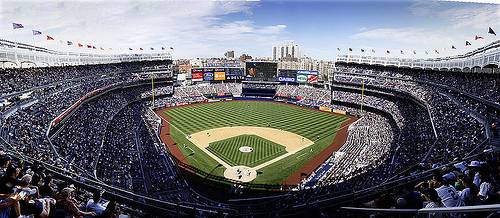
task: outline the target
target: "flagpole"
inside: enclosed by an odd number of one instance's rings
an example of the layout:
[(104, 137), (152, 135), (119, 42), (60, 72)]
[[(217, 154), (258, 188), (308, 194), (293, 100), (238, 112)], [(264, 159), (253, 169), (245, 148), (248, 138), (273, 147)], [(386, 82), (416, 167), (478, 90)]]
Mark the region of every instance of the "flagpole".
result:
[(362, 86), (361, 95), (362, 93), (361, 100), (361, 107), (360, 109), (362, 114), (363, 110), (364, 98), (364, 78), (363, 78), (362, 82)]
[[(18, 43), (16, 42), (15, 31), (13, 26), (11, 30), (12, 32), (13, 41), (16, 45), (14, 50), (15, 58), (15, 62), (17, 66), (19, 64), (18, 59), (17, 48), (18, 50)], [(19, 68), (21, 67), (20, 65)]]
[(152, 92), (152, 107), (154, 107), (155, 103), (155, 98), (154, 100), (155, 95), (154, 88), (154, 75), (152, 71), (151, 72), (151, 76)]

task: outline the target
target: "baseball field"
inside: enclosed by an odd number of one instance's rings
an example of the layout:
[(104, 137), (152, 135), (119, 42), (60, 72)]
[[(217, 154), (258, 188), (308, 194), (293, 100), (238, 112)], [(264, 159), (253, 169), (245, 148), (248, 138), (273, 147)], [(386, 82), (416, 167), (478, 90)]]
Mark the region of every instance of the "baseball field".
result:
[(311, 161), (332, 144), (339, 130), (344, 129), (347, 125), (348, 116), (331, 113), (280, 103), (261, 101), (226, 101), (169, 108), (159, 113), (163, 120), (168, 123), (169, 137), (175, 141), (176, 147), (182, 153), (184, 161), (197, 168), (212, 174), (244, 182), (271, 184), (281, 184), (289, 177)]

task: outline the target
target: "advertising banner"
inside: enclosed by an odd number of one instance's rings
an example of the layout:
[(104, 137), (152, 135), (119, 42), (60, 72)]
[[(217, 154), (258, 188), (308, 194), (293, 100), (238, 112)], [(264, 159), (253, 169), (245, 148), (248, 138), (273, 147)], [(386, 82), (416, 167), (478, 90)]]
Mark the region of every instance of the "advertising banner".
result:
[(292, 77), (287, 77), (279, 76), (277, 79), (278, 82), (287, 82), (294, 83), (296, 82), (296, 78)]
[(192, 81), (202, 81), (203, 79), (203, 73), (202, 69), (192, 69), (191, 72), (191, 77)]
[(307, 81), (307, 75), (298, 74), (297, 76), (297, 80), (295, 80), (299, 83), (306, 83)]
[(318, 81), (318, 76), (316, 75), (308, 75), (307, 78), (307, 83), (312, 84), (316, 84)]
[(347, 114), (347, 112), (342, 110), (333, 109), (332, 112), (335, 113), (345, 115)]
[(223, 71), (216, 71), (214, 74), (215, 78), (214, 76), (214, 80), (221, 81), (219, 80), (224, 80), (226, 79), (225, 74), (225, 72)]
[(313, 71), (303, 70), (299, 70), (298, 69), (297, 74), (312, 75), (317, 75), (320, 73), (317, 71)]
[(324, 106), (320, 106), (319, 109), (319, 110), (323, 111), (332, 112), (332, 109)]
[(206, 81), (212, 81), (214, 78), (214, 73), (209, 71), (205, 71), (203, 74), (203, 80)]

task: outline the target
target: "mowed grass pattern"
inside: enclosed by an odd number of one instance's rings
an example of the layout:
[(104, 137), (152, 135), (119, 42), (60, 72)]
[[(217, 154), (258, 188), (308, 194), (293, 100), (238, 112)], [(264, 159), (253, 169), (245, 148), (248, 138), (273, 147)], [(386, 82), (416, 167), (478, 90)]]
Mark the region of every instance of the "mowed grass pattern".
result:
[(207, 172), (222, 176), (224, 171), (223, 167), (218, 166), (218, 163), (186, 139), (186, 135), (209, 129), (234, 126), (250, 126), (267, 127), (281, 129), (292, 132), (305, 137), (315, 142), (313, 145), (277, 162), (259, 170), (259, 176), (252, 182), (259, 183), (278, 184), (303, 165), (314, 156), (318, 154), (332, 142), (335, 135), (341, 124), (349, 118), (346, 116), (318, 111), (286, 104), (262, 101), (227, 101), (207, 104), (197, 104), (188, 106), (172, 108), (166, 111), (165, 114), (170, 117), (171, 128), (171, 134), (188, 161), (194, 166)]
[[(238, 136), (215, 142), (209, 144), (208, 150), (232, 166), (244, 165), (245, 166), (253, 167), (287, 153), (284, 146), (278, 144), (255, 135), (242, 135)], [(253, 148), (253, 152), (242, 152), (238, 149), (243, 146), (249, 146)]]

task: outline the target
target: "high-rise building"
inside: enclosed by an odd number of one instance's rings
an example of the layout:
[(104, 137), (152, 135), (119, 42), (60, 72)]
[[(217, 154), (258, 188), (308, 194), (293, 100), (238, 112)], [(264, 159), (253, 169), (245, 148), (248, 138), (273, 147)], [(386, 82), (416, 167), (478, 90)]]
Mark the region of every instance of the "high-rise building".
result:
[(224, 55), (226, 58), (227, 59), (234, 59), (235, 55), (234, 57), (234, 51), (230, 50), (232, 51), (228, 51), (224, 53)]
[(293, 41), (287, 41), (279, 45), (275, 46), (272, 47), (272, 60), (280, 60), (295, 61), (301, 58), (302, 56), (302, 52), (300, 46)]

